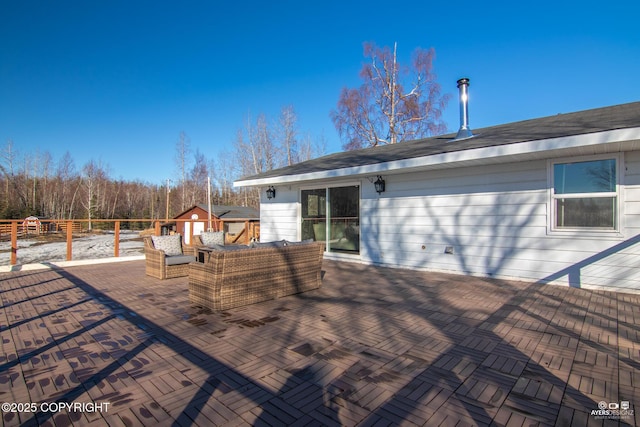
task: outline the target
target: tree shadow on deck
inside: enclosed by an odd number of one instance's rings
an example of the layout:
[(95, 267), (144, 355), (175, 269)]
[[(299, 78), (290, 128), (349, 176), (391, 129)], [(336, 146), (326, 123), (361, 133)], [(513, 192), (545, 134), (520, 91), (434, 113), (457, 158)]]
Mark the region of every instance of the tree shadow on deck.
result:
[[(296, 296), (218, 313), (177, 306), (176, 310), (189, 314), (177, 323), (190, 322), (189, 332), (202, 332), (184, 338), (110, 296), (102, 282), (82, 278), (85, 270), (57, 269), (52, 273), (64, 279), (60, 286), (71, 283), (102, 308), (104, 319), (85, 311), (81, 328), (71, 333), (53, 335), (54, 341), (28, 350), (0, 366), (2, 374), (49, 352), (54, 346), (73, 355), (73, 344), (86, 333), (109, 352), (102, 365), (90, 371), (79, 365), (74, 370), (78, 383), (55, 394), (56, 401), (72, 401), (88, 394), (95, 400), (108, 399), (119, 409), (130, 406), (136, 410), (129, 415), (181, 425), (204, 419), (216, 424), (226, 424), (239, 415), (254, 425), (293, 424), (314, 425), (374, 424), (379, 421), (419, 423), (460, 419), (476, 425), (500, 424), (512, 417), (552, 424), (559, 420), (560, 407), (598, 409), (594, 399), (570, 383), (566, 367), (549, 355), (568, 360), (568, 355), (557, 349), (569, 347), (574, 354), (580, 343), (600, 352), (610, 351), (611, 345), (582, 339), (581, 326), (591, 299), (602, 296), (574, 289), (564, 295), (555, 287), (513, 285), (505, 281), (475, 279), (474, 284), (464, 284), (467, 278), (329, 262), (323, 288)], [(99, 387), (123, 373), (137, 380), (159, 375), (138, 356), (152, 346), (167, 348), (203, 373), (194, 376), (176, 401), (154, 405), (154, 398), (135, 396), (126, 387), (109, 393)], [(246, 352), (253, 352), (264, 365), (274, 364), (262, 374), (246, 374), (246, 365), (225, 362), (224, 357), (205, 353), (191, 341), (194, 336), (224, 345), (232, 344)], [(104, 333), (104, 325), (114, 319), (127, 323), (138, 335), (131, 341)], [(281, 350), (272, 357), (292, 355), (291, 360), (266, 362), (262, 357), (270, 351), (265, 345), (274, 340)], [(208, 321), (221, 321), (235, 330), (213, 331), (205, 326)], [(550, 389), (546, 400), (529, 391), (530, 383)], [(40, 413), (37, 421), (45, 424), (61, 414)], [(637, 361), (618, 356), (620, 361), (638, 371)], [(29, 319), (22, 319), (2, 331), (23, 327)], [(45, 310), (30, 319), (49, 317), (53, 310)], [(165, 299), (180, 281), (163, 289)], [(122, 273), (111, 280), (137, 280)], [(607, 313), (597, 315), (607, 331)], [(566, 337), (569, 341), (554, 346), (556, 338)], [(137, 287), (131, 293), (156, 291), (151, 286), (137, 292)], [(72, 300), (64, 302), (72, 309), (78, 309)], [(118, 339), (124, 341), (120, 347), (109, 343)], [(541, 353), (536, 346), (543, 345), (549, 354)], [(497, 302), (489, 300), (491, 295), (502, 297)], [(563, 396), (571, 396), (571, 402), (563, 402)], [(450, 293), (453, 286), (457, 289), (454, 299)], [(565, 411), (560, 416), (578, 417)], [(509, 334), (516, 327), (522, 334)], [(270, 381), (282, 378), (280, 386)]]
[[(127, 390), (103, 393), (100, 385), (111, 382), (116, 371), (126, 370), (126, 374), (136, 378), (153, 375), (153, 372), (130, 368), (131, 363), (142, 366), (135, 358), (151, 345), (166, 345), (194, 366), (202, 367), (208, 374), (206, 381), (198, 387), (185, 409), (175, 420), (174, 425), (184, 425), (192, 422), (189, 416), (197, 416), (208, 399), (221, 383), (216, 376), (225, 371), (234, 371), (231, 367), (214, 358), (208, 358), (197, 348), (121, 303), (74, 274), (72, 269), (53, 268), (51, 274), (63, 279), (65, 283), (83, 291), (85, 298), (77, 302), (65, 303), (58, 309), (45, 310), (27, 318), (3, 326), (1, 332), (14, 334), (14, 341), (19, 340), (20, 328), (32, 322), (43, 322), (46, 317), (66, 310), (83, 311), (78, 306), (88, 303), (94, 303), (103, 308), (100, 313), (87, 313), (89, 318), (96, 314), (96, 320), (79, 321), (79, 328), (72, 332), (54, 334), (47, 340), (27, 341), (28, 346), (23, 350), (16, 348), (17, 354), (6, 358), (0, 366), (1, 382), (16, 380), (18, 373), (14, 368), (18, 368), (20, 372), (39, 370), (27, 368), (49, 361), (61, 362), (66, 356), (81, 357), (89, 361), (93, 357), (111, 362), (102, 367), (84, 367), (75, 362), (70, 362), (73, 371), (68, 378), (57, 377), (60, 391), (47, 398), (47, 402), (72, 402), (81, 397), (91, 395), (94, 401), (107, 401), (116, 406), (140, 401), (141, 397), (130, 395)], [(63, 422), (68, 414), (70, 421), (78, 421), (83, 415), (78, 413), (58, 414), (51, 412), (37, 412), (35, 420), (27, 415), (20, 423), (48, 425), (51, 418), (55, 418), (55, 423)], [(137, 340), (124, 335), (116, 338), (111, 334), (99, 329), (115, 319), (128, 323), (141, 339)], [(92, 340), (104, 347), (103, 352), (95, 355), (81, 349), (84, 344), (91, 344)], [(137, 414), (132, 414), (135, 420), (123, 421), (136, 423), (135, 417), (151, 418), (157, 415), (158, 405), (155, 413), (141, 407)], [(251, 391), (258, 386), (245, 386), (237, 390), (251, 401)], [(29, 303), (36, 297), (28, 297), (21, 301), (13, 301), (10, 306)], [(69, 291), (71, 286), (44, 294), (50, 296)], [(11, 422), (15, 417), (24, 415), (4, 413), (5, 422)], [(54, 372), (56, 367), (41, 370), (46, 373)], [(68, 388), (63, 385), (74, 384)], [(217, 421), (223, 424), (223, 418)], [(235, 413), (226, 415), (234, 417)], [(38, 286), (34, 283), (27, 286)], [(41, 393), (35, 392), (35, 397)]]
[[(298, 297), (306, 303), (290, 316), (307, 312), (318, 321), (323, 321), (317, 307), (326, 304), (345, 307), (336, 329), (344, 328), (344, 324), (359, 325), (376, 318), (375, 310), (396, 306), (403, 311), (398, 317), (380, 316), (375, 327), (380, 328), (378, 343), (372, 344), (364, 332), (349, 339), (338, 341), (325, 350), (309, 351), (311, 360), (293, 371), (294, 375), (303, 375), (305, 381), (321, 386), (326, 407), (335, 409), (334, 418), (343, 420), (341, 412), (355, 418), (355, 413), (368, 412), (359, 422), (372, 423), (382, 419), (392, 422), (430, 420), (442, 422), (449, 417), (458, 417), (476, 425), (500, 424), (513, 417), (551, 424), (563, 419), (582, 416), (598, 406), (593, 397), (569, 382), (571, 369), (578, 346), (585, 346), (601, 352), (617, 354), (614, 348), (580, 336), (580, 331), (562, 325), (569, 320), (584, 321), (584, 310), (579, 303), (558, 295), (560, 289), (532, 284), (525, 286), (512, 286), (506, 281), (485, 280), (486, 289), (466, 289), (461, 298), (471, 298), (481, 306), (483, 292), (506, 292), (513, 295), (494, 310), (491, 306), (480, 319), (470, 315), (467, 307), (458, 307), (448, 298), (440, 298), (441, 286), (454, 286), (458, 283), (429, 284), (428, 275), (407, 271), (345, 265), (346, 276), (340, 279), (332, 278), (333, 283), (344, 283), (340, 290), (345, 292), (337, 297), (308, 293)], [(323, 364), (328, 352), (343, 353), (345, 358), (355, 355), (358, 360), (334, 378)], [(381, 282), (368, 273), (369, 269), (381, 275), (388, 286), (396, 288), (396, 295), (376, 295), (376, 287)], [(371, 285), (366, 294), (349, 293), (350, 280), (363, 280)], [(431, 327), (415, 328), (404, 323), (402, 317), (409, 314), (426, 321)], [(404, 380), (402, 387), (385, 394), (385, 383)], [(633, 359), (621, 357), (621, 361), (636, 371), (639, 367)], [(507, 329), (520, 328), (524, 337), (507, 335)], [(578, 298), (588, 305), (593, 295), (585, 292)], [(549, 308), (549, 313), (541, 314), (534, 304)], [(297, 327), (292, 323), (289, 334), (295, 337)], [(416, 277), (428, 278), (426, 283), (417, 284)], [(415, 303), (415, 295), (422, 295), (421, 303)], [(363, 326), (352, 329), (363, 331), (371, 328)], [(567, 413), (575, 409), (582, 414)], [(523, 342), (510, 341), (517, 338)]]

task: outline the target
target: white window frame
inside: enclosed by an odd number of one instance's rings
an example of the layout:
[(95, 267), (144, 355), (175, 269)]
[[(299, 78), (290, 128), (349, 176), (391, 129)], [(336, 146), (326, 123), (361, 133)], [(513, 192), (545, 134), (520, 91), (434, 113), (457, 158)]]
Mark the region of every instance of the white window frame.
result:
[[(623, 153), (610, 154), (561, 158), (549, 160), (547, 165), (548, 177), (548, 191), (549, 195), (548, 212), (548, 225), (547, 230), (550, 235), (578, 237), (622, 237), (623, 223), (624, 216), (622, 195), (624, 172), (624, 158)], [(554, 195), (554, 166), (558, 164), (598, 161), (599, 160), (615, 160), (616, 164), (616, 188), (615, 192), (582, 193), (574, 193)], [(556, 199), (584, 198), (594, 198), (596, 197), (615, 197), (616, 203), (615, 229), (603, 229), (584, 227), (557, 227)]]

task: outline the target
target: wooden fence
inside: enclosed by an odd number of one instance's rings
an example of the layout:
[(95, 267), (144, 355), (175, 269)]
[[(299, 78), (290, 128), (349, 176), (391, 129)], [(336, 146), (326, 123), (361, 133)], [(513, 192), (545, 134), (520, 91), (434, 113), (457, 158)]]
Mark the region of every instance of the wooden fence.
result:
[[(46, 221), (35, 225), (24, 224), (24, 221), (18, 220), (18, 235), (23, 236), (36, 234), (36, 235), (56, 232), (59, 231), (65, 232), (70, 223), (73, 233), (81, 233), (87, 229), (87, 225), (79, 222), (71, 222), (63, 220)], [(3, 236), (7, 236), (11, 234), (11, 223), (14, 221), (4, 220), (0, 220), (0, 232), (0, 240)]]
[[(66, 260), (70, 262), (73, 258), (72, 253), (74, 233), (77, 238), (79, 234), (91, 232), (89, 228), (89, 220), (62, 220), (48, 221), (49, 224), (56, 224), (52, 227), (44, 227), (37, 230), (31, 230), (22, 226), (24, 220), (0, 220), (0, 240), (10, 240), (11, 244), (10, 255), (10, 265), (16, 265), (18, 261), (18, 239), (31, 237), (36, 232), (41, 234), (50, 233), (64, 234), (66, 238)], [(173, 233), (170, 229), (163, 227), (164, 222), (145, 219), (115, 219), (101, 220), (91, 220), (91, 224), (102, 230), (106, 229), (112, 231), (114, 236), (114, 257), (119, 257), (120, 232), (123, 224), (127, 224), (128, 229), (134, 222), (136, 226), (149, 224), (145, 229), (153, 235), (160, 235), (164, 233)], [(226, 243), (236, 244), (241, 243), (248, 244), (253, 240), (259, 240), (260, 224), (249, 220), (240, 219), (232, 220), (224, 220), (216, 219), (218, 229), (224, 230), (227, 223), (243, 223), (243, 228), (237, 233), (233, 234), (225, 233), (225, 239)], [(194, 230), (194, 220), (171, 219), (171, 223), (190, 223), (189, 230)], [(188, 240), (193, 243), (193, 233)], [(185, 240), (183, 235), (183, 244)]]

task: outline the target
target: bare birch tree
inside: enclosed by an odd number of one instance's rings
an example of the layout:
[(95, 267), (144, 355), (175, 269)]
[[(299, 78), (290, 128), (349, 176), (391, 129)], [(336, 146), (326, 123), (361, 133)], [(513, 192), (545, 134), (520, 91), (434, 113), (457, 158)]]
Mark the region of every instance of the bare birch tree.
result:
[(11, 216), (13, 214), (11, 211), (11, 202), (12, 198), (11, 189), (17, 190), (14, 173), (14, 166), (16, 159), (16, 152), (15, 152), (13, 140), (8, 139), (2, 151), (1, 156), (0, 170), (4, 176), (5, 184), (4, 189), (5, 193), (5, 197), (3, 210), (7, 216)]
[[(242, 130), (238, 130), (234, 146), (234, 156), (235, 176), (247, 176), (257, 174), (271, 170), (277, 167), (277, 160), (279, 151), (275, 143), (273, 132), (268, 125), (265, 114), (259, 114), (254, 125), (249, 116), (247, 119), (247, 126)], [(240, 190), (243, 199), (240, 204), (250, 206), (257, 206), (259, 202), (259, 189), (245, 187)]]
[(336, 110), (330, 113), (335, 126), (344, 142), (343, 147), (347, 150), (394, 143), (438, 134), (446, 132), (446, 125), (441, 119), (450, 95), (442, 95), (433, 70), (434, 49), (424, 50), (419, 48), (414, 50), (411, 67), (402, 66), (397, 59), (397, 43), (391, 51), (388, 47), (380, 48), (372, 43), (364, 43), (364, 56), (370, 59), (369, 63), (364, 64), (360, 74), (363, 83), (359, 88), (353, 89), (344, 88), (341, 92)]
[(206, 157), (197, 149), (194, 155), (194, 166), (190, 171), (188, 183), (189, 187), (187, 207), (192, 206), (200, 202), (204, 202), (206, 199), (206, 185), (209, 174)]
[(49, 187), (51, 178), (52, 156), (47, 150), (40, 157), (38, 176), (40, 180), (40, 198), (38, 210), (43, 213), (49, 210), (48, 206), (51, 204), (51, 192)]
[(181, 206), (180, 211), (182, 212), (186, 209), (187, 195), (187, 188), (186, 184), (189, 166), (188, 163), (188, 158), (191, 151), (190, 148), (190, 140), (184, 131), (181, 131), (176, 146), (176, 163), (178, 175), (180, 176), (181, 196)]
[(99, 214), (101, 188), (108, 179), (107, 168), (100, 163), (91, 160), (82, 168), (82, 179), (83, 189), (85, 190), (84, 197), (82, 204), (85, 210), (88, 220), (88, 229), (92, 231), (92, 219), (97, 218)]
[(251, 152), (252, 168), (256, 174), (275, 169), (278, 155), (278, 150), (274, 143), (273, 134), (268, 125), (267, 119), (264, 114), (260, 114), (257, 118), (254, 127), (249, 123), (248, 131), (250, 154)]
[(79, 185), (75, 168), (75, 164), (69, 152), (67, 151), (59, 162), (56, 174), (59, 184), (58, 208), (53, 215), (58, 218), (65, 218), (72, 219), (73, 215), (76, 196), (79, 189)]
[(281, 146), (281, 150), (284, 154), (284, 165), (288, 166), (299, 162), (299, 148), (298, 141), (297, 118), (294, 107), (290, 105), (282, 108), (281, 111), (278, 124), (279, 124), (278, 132)]
[(314, 139), (310, 134), (306, 134), (301, 140), (299, 144), (298, 159), (299, 162), (310, 160), (321, 156), (325, 154), (327, 149), (327, 142), (325, 136), (321, 135)]

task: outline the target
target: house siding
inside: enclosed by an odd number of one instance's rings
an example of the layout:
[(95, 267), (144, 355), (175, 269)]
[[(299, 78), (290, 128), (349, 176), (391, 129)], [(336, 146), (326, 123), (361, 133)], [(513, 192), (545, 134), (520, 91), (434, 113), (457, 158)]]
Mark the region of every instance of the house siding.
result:
[[(537, 269), (535, 255), (528, 249), (539, 244), (539, 238), (546, 236), (547, 198), (546, 162), (540, 161), (530, 163), (456, 169), (391, 176), (387, 179), (388, 187), (382, 198), (363, 201), (362, 208), (363, 235), (379, 235), (374, 244), (362, 244), (370, 249), (364, 256), (368, 262), (387, 265), (495, 276), (516, 274), (521, 277), (522, 271)], [(453, 248), (453, 254), (444, 253), (447, 247)]]
[[(389, 198), (363, 203), (363, 219), (368, 218), (367, 224), (371, 232), (379, 232), (379, 238), (363, 260), (367, 262), (412, 268), (440, 270), (497, 277), (511, 277), (583, 287), (630, 289), (640, 290), (640, 244), (636, 244), (640, 221), (639, 209), (640, 191), (640, 153), (634, 152), (626, 156), (621, 169), (624, 185), (621, 194), (621, 236), (588, 237), (579, 231), (567, 236), (548, 232), (549, 196), (546, 161), (535, 161), (488, 167), (468, 168), (392, 177), (388, 181), (395, 182), (396, 190), (388, 192)], [(447, 247), (453, 248), (453, 254), (444, 253)]]
[[(360, 227), (361, 243), (360, 255), (352, 258), (365, 263), (495, 277), (514, 278), (581, 287), (640, 291), (640, 212), (640, 152), (627, 152), (619, 169), (622, 175), (620, 233), (592, 237), (580, 232), (561, 234), (549, 232), (549, 212), (548, 165), (546, 160), (408, 173), (385, 176), (387, 186), (385, 192), (378, 196), (368, 179), (361, 179)], [(299, 187), (288, 189), (278, 190), (277, 202), (262, 204), (263, 236), (269, 240), (299, 237)], [(446, 253), (446, 248), (453, 248), (453, 254)]]
[(296, 188), (291, 189), (287, 187), (278, 187), (275, 198), (271, 200), (267, 199), (265, 193), (261, 191), (261, 207), (260, 211), (261, 237), (261, 242), (267, 242), (285, 239), (291, 241), (295, 241), (299, 240), (299, 196), (299, 192)]

